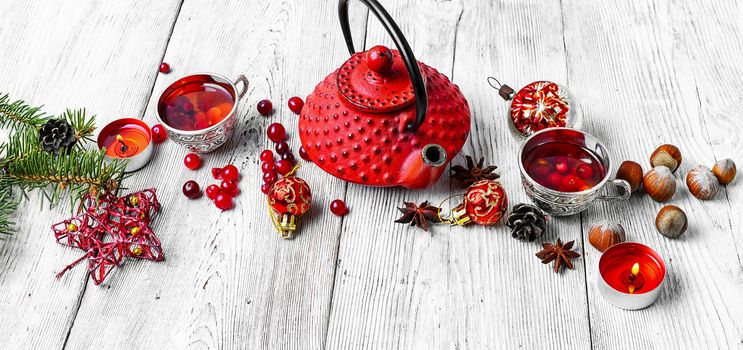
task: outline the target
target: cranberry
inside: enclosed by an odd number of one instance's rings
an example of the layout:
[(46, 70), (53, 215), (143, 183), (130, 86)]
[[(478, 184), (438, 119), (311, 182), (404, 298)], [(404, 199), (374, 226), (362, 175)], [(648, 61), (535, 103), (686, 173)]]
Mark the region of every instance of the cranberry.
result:
[(295, 164), (295, 158), (292, 152), (287, 152), (283, 154), (282, 154), (281, 158), (290, 162), (292, 165)]
[(277, 180), (278, 176), (277, 172), (275, 171), (271, 171), (263, 174), (263, 179), (264, 183), (272, 184)]
[(273, 161), (273, 152), (270, 150), (265, 150), (261, 152), (259, 159), (262, 161), (266, 162)]
[(589, 179), (593, 177), (593, 169), (587, 164), (580, 164), (576, 169), (576, 175), (581, 179)]
[(205, 189), (205, 193), (208, 199), (215, 199), (218, 194), (221, 193), (220, 187), (219, 186), (215, 184), (211, 184)]
[(267, 135), (270, 140), (274, 142), (279, 142), (283, 141), (286, 137), (286, 131), (283, 125), (279, 123), (274, 123), (270, 125), (269, 126), (267, 130)]
[(197, 182), (193, 181), (194, 180), (190, 180), (186, 182), (185, 182), (182, 188), (182, 191), (184, 195), (188, 198), (193, 199), (199, 196), (200, 192), (200, 188)]
[(330, 209), (332, 213), (338, 216), (344, 216), (348, 213), (348, 209), (344, 201), (340, 199), (334, 199), (330, 204)]
[(384, 74), (388, 72), (391, 68), (394, 62), (394, 58), (391, 50), (385, 46), (379, 45), (373, 47), (367, 51), (366, 55), (367, 65), (370, 69), (379, 74)]
[(565, 175), (561, 180), (560, 186), (560, 190), (564, 192), (573, 192), (578, 190), (584, 183), (574, 175)]
[(227, 165), (223, 168), (222, 177), (225, 180), (237, 181), (239, 177), (239, 172), (236, 166), (230, 164), (228, 165)]
[(560, 173), (562, 174), (566, 174), (569, 170), (569, 168), (568, 163), (566, 159), (560, 159), (562, 160), (558, 160), (555, 164), (555, 170)]
[(290, 161), (286, 160), (281, 160), (277, 162), (276, 163), (275, 168), (281, 175), (285, 175), (291, 171), (293, 167), (292, 163)]
[(160, 143), (166, 140), (167, 138), (167, 134), (165, 129), (163, 125), (161, 124), (154, 124), (151, 129), (152, 133), (152, 137), (155, 143)]
[(214, 202), (216, 207), (222, 210), (227, 210), (232, 208), (234, 204), (233, 203), (233, 196), (227, 193), (220, 193), (215, 197)]
[(274, 170), (275, 169), (275, 165), (274, 162), (266, 161), (265, 161), (261, 163), (261, 169), (263, 173), (269, 172)]
[(529, 174), (535, 177), (541, 178), (545, 178), (546, 177), (552, 172), (552, 168), (548, 165), (544, 164), (537, 164), (536, 166), (532, 166), (530, 169)]
[(159, 68), (159, 72), (165, 74), (169, 73), (171, 69), (168, 63), (162, 62)]
[(265, 183), (261, 185), (261, 190), (264, 194), (268, 194), (272, 186), (272, 184)]
[(186, 167), (192, 170), (197, 170), (195, 169), (201, 168), (200, 167), (202, 163), (201, 159), (199, 155), (192, 153), (188, 153), (184, 159), (184, 163)]
[(275, 148), (276, 152), (281, 155), (289, 151), (290, 148), (287, 142), (283, 141), (276, 143)]
[[(190, 102), (184, 102), (183, 106), (182, 106), (185, 111), (194, 111), (194, 105)], [(205, 118), (205, 115), (204, 116)]]
[(221, 179), (223, 169), (218, 167), (214, 167), (211, 169), (211, 173), (214, 179), (217, 180)]
[(272, 110), (272, 104), (270, 100), (265, 99), (260, 101), (259, 101), (257, 105), (257, 109), (260, 114), (264, 116), (268, 116), (271, 114)]
[(558, 173), (556, 172), (552, 172), (547, 178), (547, 182), (549, 186), (553, 189), (558, 189), (562, 180), (562, 176)]
[(301, 158), (307, 161), (310, 161), (309, 155), (308, 154), (304, 147), (302, 145), (299, 150), (299, 154)]
[(226, 193), (235, 194), (236, 191), (238, 187), (236, 182), (232, 180), (223, 180), (220, 185), (220, 189), (222, 193)]
[(296, 96), (291, 98), (288, 101), (288, 106), (290, 110), (296, 114), (300, 113), (304, 105), (304, 101), (299, 97)]

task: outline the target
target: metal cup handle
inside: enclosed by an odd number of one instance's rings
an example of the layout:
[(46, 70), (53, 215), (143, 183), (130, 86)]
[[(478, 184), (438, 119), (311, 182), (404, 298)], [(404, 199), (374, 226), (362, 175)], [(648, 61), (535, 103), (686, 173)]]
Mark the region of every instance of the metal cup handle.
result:
[[(607, 182), (602, 190), (607, 194), (598, 195), (597, 200), (608, 202), (614, 202), (626, 200), (630, 198), (631, 194), (631, 186), (627, 181), (619, 179), (615, 179)], [(613, 189), (609, 189), (610, 186)]]
[(241, 99), (246, 93), (248, 89), (249, 85), (249, 83), (247, 79), (244, 75), (239, 75), (234, 83), (235, 86), (237, 86), (239, 82), (243, 84), (243, 88), (238, 94), (238, 98)]

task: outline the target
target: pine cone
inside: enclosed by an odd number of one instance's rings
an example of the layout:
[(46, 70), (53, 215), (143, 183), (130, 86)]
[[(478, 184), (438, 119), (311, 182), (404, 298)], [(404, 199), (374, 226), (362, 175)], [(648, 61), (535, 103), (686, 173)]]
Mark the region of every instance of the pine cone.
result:
[(66, 120), (62, 119), (50, 119), (39, 129), (39, 137), (40, 143), (45, 151), (56, 155), (60, 153), (60, 151), (69, 151), (76, 142), (77, 140), (74, 130)]
[(517, 204), (513, 209), (512, 213), (508, 216), (506, 224), (511, 230), (512, 237), (525, 241), (533, 241), (537, 238), (542, 236), (545, 230), (545, 215), (540, 209), (535, 206), (527, 204)]

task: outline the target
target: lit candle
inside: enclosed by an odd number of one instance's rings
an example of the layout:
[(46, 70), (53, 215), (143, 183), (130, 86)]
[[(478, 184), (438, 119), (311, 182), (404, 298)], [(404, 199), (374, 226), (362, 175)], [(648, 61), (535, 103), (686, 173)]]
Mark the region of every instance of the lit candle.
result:
[(145, 166), (151, 157), (153, 150), (151, 130), (147, 124), (138, 119), (132, 118), (122, 118), (114, 121), (104, 127), (99, 134), (97, 141), (99, 148), (105, 148), (105, 155), (107, 160), (119, 159), (128, 160), (126, 171), (129, 172), (135, 171)]
[(665, 279), (666, 269), (661, 257), (652, 249), (644, 245), (633, 242), (627, 242), (614, 245), (604, 252), (599, 261), (599, 269), (598, 284), (599, 290), (606, 300), (618, 307), (631, 310), (641, 309), (650, 305), (658, 299)]

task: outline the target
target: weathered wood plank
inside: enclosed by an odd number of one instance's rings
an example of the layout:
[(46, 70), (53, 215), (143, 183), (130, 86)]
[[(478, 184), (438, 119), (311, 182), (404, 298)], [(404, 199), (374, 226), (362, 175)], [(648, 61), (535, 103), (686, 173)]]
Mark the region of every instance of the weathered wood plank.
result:
[(690, 195), (684, 181), (686, 172), (697, 163), (712, 165), (714, 158), (741, 157), (740, 141), (732, 138), (741, 131), (739, 122), (721, 123), (715, 117), (728, 119), (726, 107), (740, 101), (740, 96), (733, 96), (731, 86), (741, 86), (739, 62), (740, 42), (704, 40), (717, 34), (740, 35), (739, 18), (722, 12), (740, 13), (740, 5), (730, 4), (727, 10), (709, 5), (662, 1), (647, 2), (607, 3), (565, 2), (564, 7), (570, 82), (575, 94), (585, 103), (586, 129), (606, 141), (618, 163), (625, 159), (637, 160), (648, 170), (648, 156), (660, 143), (673, 143), (681, 148), (684, 158), (681, 169), (677, 173), (677, 193), (670, 203), (683, 207), (690, 219), (689, 231), (681, 239), (668, 240), (657, 233), (652, 222), (662, 205), (639, 193), (628, 202), (616, 206), (598, 205), (584, 216), (584, 232), (591, 223), (604, 218), (616, 220), (626, 227), (630, 240), (643, 242), (655, 248), (665, 259), (669, 271), (662, 298), (650, 308), (636, 312), (621, 311), (603, 301), (596, 289), (598, 253), (585, 242), (588, 254), (586, 259), (593, 340), (597, 348), (608, 348), (620, 343), (625, 347), (694, 348), (737, 348), (743, 339), (740, 321), (743, 317), (741, 290), (740, 238), (730, 219), (739, 221), (734, 202), (721, 195), (714, 200), (702, 202)]
[[(5, 1), (0, 4), (0, 12), (4, 14), (0, 31), (3, 53), (0, 59), (0, 90), (34, 104), (45, 104), (44, 110), (52, 114), (61, 113), (66, 108), (86, 107), (90, 113), (97, 114), (99, 126), (116, 118), (131, 116), (145, 107), (178, 5), (177, 1), (142, 2), (134, 1), (121, 1), (103, 4), (93, 1), (78, 1), (64, 4), (54, 1), (15, 2)], [(0, 348), (8, 349), (29, 348), (62, 348), (77, 311), (80, 299), (87, 283), (87, 273), (84, 264), (66, 274), (62, 280), (56, 280), (53, 275), (83, 253), (56, 245), (50, 227), (53, 223), (70, 215), (67, 202), (52, 211), (41, 209), (36, 196), (21, 205), (16, 218), (19, 229), (15, 235), (0, 242)]]
[[(299, 140), (296, 134), (297, 117), (288, 110), (286, 103), (290, 96), (308, 94), (323, 77), (341, 64), (346, 54), (336, 17), (336, 4), (332, 2), (256, 1), (186, 1), (182, 7), (165, 55), (173, 70), (172, 74), (159, 76), (144, 119), (154, 123), (155, 104), (160, 93), (169, 83), (191, 72), (210, 71), (233, 77), (244, 73), (252, 84), (241, 106), (241, 119), (234, 139), (217, 152), (203, 156), (204, 166), (197, 172), (190, 172), (182, 166), (185, 150), (169, 141), (159, 146), (152, 162), (132, 180), (134, 189), (157, 186), (164, 209), (154, 226), (163, 244), (167, 259), (164, 263), (129, 262), (106, 282), (107, 288), (88, 288), (70, 337), (70, 348), (120, 348), (125, 347), (174, 348), (282, 348), (315, 349), (322, 347), (326, 330), (341, 221), (326, 209), (331, 199), (343, 196), (344, 184), (306, 164), (298, 173), (311, 184), (315, 203), (312, 214), (304, 220), (300, 234), (294, 241), (285, 241), (278, 237), (271, 224), (260, 187), (262, 183), (258, 155), (263, 148), (272, 147), (264, 135), (266, 126), (280, 120), (287, 128), (292, 148), (298, 157)], [(190, 179), (196, 179), (203, 188), (213, 181), (209, 168), (233, 163), (241, 170), (240, 195), (233, 210), (222, 213), (204, 198), (188, 201), (180, 192), (181, 184)], [(273, 100), (275, 112), (269, 119), (259, 116), (254, 106), (264, 97)], [(365, 10), (354, 5), (353, 20), (361, 25), (356, 35), (363, 39)], [(97, 336), (90, 338), (88, 329), (97, 329)]]
[[(417, 192), (395, 189), (375, 189), (349, 185), (348, 202), (356, 208), (364, 208), (366, 215), (355, 213), (344, 221), (328, 343), (330, 348), (356, 347), (361, 348), (538, 348), (557, 341), (569, 348), (589, 345), (589, 337), (583, 265), (578, 261), (576, 270), (557, 276), (532, 255), (541, 248), (537, 243), (526, 244), (512, 239), (505, 226), (454, 228), (439, 226), (430, 234), (393, 223), (398, 213), (391, 207), (404, 201), (440, 200), (449, 196), (449, 181), (444, 177), (435, 187)], [(501, 5), (488, 2), (396, 2), (383, 2), (405, 32), (419, 59), (453, 78), (469, 100), (473, 115), (471, 134), (463, 153), (480, 155), (498, 166), (513, 204), (527, 200), (520, 186), (516, 156), (519, 142), (510, 134), (505, 116), (507, 106), (487, 84), (484, 78), (494, 74), (516, 87), (541, 78), (566, 82), (565, 56), (563, 51), (559, 4), (555, 2), (546, 7), (542, 2), (516, 3)], [(580, 239), (580, 218), (554, 220), (545, 239)], [(378, 24), (370, 25), (368, 44), (391, 43)], [(464, 191), (455, 187), (450, 191), (454, 194)], [(463, 163), (461, 155), (454, 163)]]

